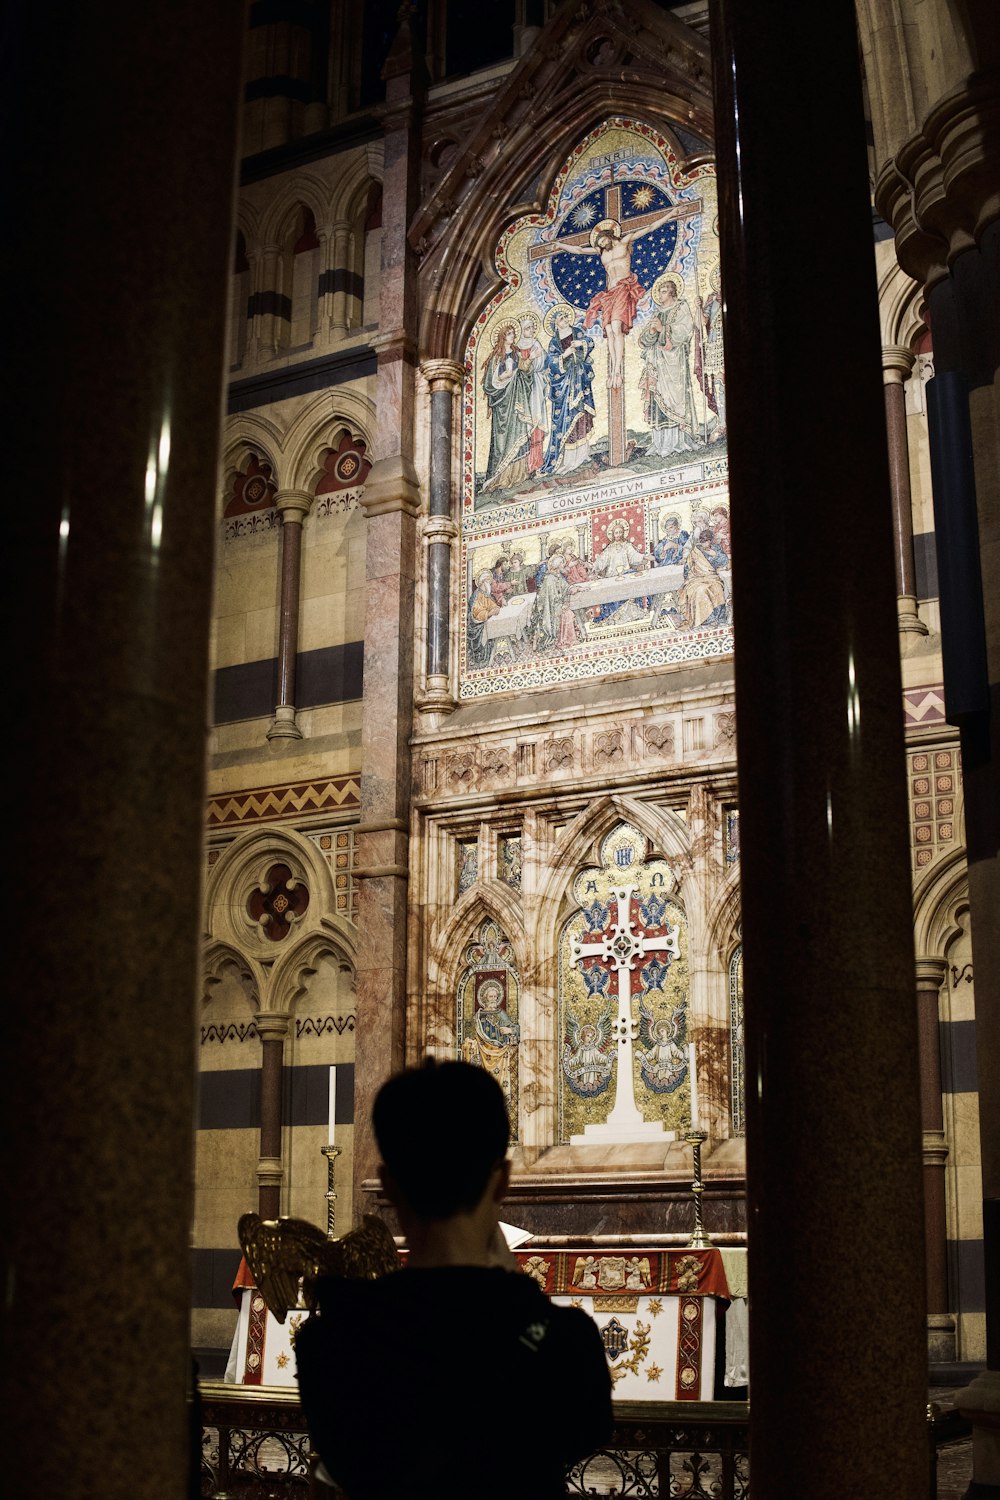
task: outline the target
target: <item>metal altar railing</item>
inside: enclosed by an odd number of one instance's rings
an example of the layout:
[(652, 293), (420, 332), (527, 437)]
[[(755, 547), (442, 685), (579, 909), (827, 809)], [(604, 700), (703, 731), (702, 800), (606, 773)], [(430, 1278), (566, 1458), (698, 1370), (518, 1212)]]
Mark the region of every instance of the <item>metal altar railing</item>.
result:
[[(630, 1497), (634, 1500), (750, 1500), (748, 1445), (749, 1411), (747, 1402), (620, 1402), (614, 1404), (614, 1428), (610, 1444), (574, 1466), (567, 1480), (568, 1495)], [(205, 1500), (330, 1500), (334, 1492), (314, 1478), (314, 1457), (295, 1389), (291, 1388), (237, 1386), (218, 1381), (202, 1381), (199, 1386), (203, 1427), (201, 1493)], [(959, 1415), (932, 1407), (928, 1409), (929, 1500), (935, 1498), (937, 1447), (964, 1438), (971, 1429)]]
[[(747, 1450), (748, 1410), (746, 1402), (614, 1403), (615, 1426), (610, 1444), (575, 1466), (566, 1484), (569, 1496), (675, 1497), (679, 1500), (746, 1500), (749, 1495)], [(216, 1381), (200, 1382), (203, 1432), (201, 1493), (208, 1500), (296, 1500), (330, 1500), (330, 1489), (314, 1479), (310, 1441), (294, 1389), (238, 1386)]]

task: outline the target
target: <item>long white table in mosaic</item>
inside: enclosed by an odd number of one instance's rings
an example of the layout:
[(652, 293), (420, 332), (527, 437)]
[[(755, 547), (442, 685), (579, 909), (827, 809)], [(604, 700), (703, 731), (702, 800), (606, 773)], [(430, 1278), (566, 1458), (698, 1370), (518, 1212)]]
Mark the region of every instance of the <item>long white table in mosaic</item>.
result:
[(511, 637), (520, 637), (526, 629), (534, 607), (535, 596), (529, 593), (512, 597), (501, 607), (499, 611), (485, 622), (485, 638), (492, 640)]
[(623, 600), (658, 595), (676, 591), (682, 586), (684, 579), (683, 565), (651, 568), (642, 572), (604, 578), (572, 586), (567, 603), (573, 609), (589, 608)]

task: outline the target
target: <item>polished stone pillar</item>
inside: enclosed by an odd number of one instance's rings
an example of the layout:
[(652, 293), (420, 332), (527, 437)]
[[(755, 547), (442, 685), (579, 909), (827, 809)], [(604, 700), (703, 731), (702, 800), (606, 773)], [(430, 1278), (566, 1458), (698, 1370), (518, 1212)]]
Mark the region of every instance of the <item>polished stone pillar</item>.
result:
[[(919, 1103), (908, 832), (888, 473), (862, 102), (853, 7), (826, 0), (814, 7), (783, 0), (764, 7), (714, 0), (712, 18), (732, 511), (745, 999), (752, 1485), (766, 1500), (841, 1500), (845, 1494), (916, 1496), (926, 1492), (926, 1341)], [(801, 308), (833, 302), (837, 332), (825, 350), (825, 374), (836, 399), (820, 403), (802, 378)]]
[(357, 1041), (353, 1167), (355, 1217), (373, 1202), (363, 1185), (374, 1186), (378, 1157), (370, 1126), (371, 1102), (382, 1082), (403, 1063), (406, 994), (408, 839), (410, 795), (410, 738), (413, 716), (413, 638), (417, 516), (421, 503), (413, 459), (416, 355), (416, 270), (407, 238), (419, 177), (419, 119), (423, 85), (422, 64), (410, 34), (409, 12), (403, 6), (401, 26), (382, 73), (386, 80), (383, 223), (379, 334), (372, 342), (377, 352), (375, 459), (360, 500), (366, 516), (366, 603), (362, 729), (361, 821), (354, 833), (358, 862), (351, 872), (358, 884)]
[(304, 520), (312, 504), (313, 497), (308, 491), (278, 491), (274, 502), (282, 517), (282, 531), (278, 655), (278, 697), (273, 720), (266, 733), (268, 741), (282, 738), (300, 739), (302, 735), (296, 721), (295, 696), (301, 578), (302, 533)]
[(284, 1175), (282, 1155), (283, 1048), (288, 1033), (289, 1017), (286, 1013), (260, 1013), (255, 1019), (262, 1046), (262, 1059), (260, 1081), (260, 1152), (257, 1171), (259, 1204), (258, 1209), (260, 1217), (274, 1220), (280, 1215), (281, 1191)]
[(908, 348), (901, 346), (882, 346), (882, 363), (892, 508), (897, 591), (898, 624), (901, 633), (927, 634), (927, 628), (919, 616), (916, 591), (909, 453), (908, 448), (904, 385), (913, 368), (915, 356)]
[(349, 224), (344, 221), (339, 221), (334, 225), (332, 256), (333, 260), (334, 284), (331, 326), (332, 337), (339, 339), (344, 338), (348, 331), (346, 276), (351, 233)]
[(452, 547), (459, 534), (454, 518), (454, 498), (452, 492), (454, 399), (461, 390), (464, 377), (464, 369), (453, 361), (438, 359), (425, 362), (422, 368), (430, 388), (431, 419), (429, 503), (429, 515), (423, 526), (427, 584), (426, 639), (424, 686), (417, 702), (421, 714), (447, 714), (455, 708), (455, 701), (451, 689), (450, 650), (451, 562)]
[(150, 0), (142, 5), (17, 7), (2, 100), (16, 124), (4, 200), (16, 206), (18, 231), (7, 236), (8, 334), (17, 357), (6, 405), (8, 482), (22, 501), (10, 507), (5, 534), (8, 618), (21, 644), (7, 659), (6, 747), (12, 795), (6, 856), (16, 892), (7, 931), (7, 994), (0, 1093), (4, 1207), (3, 1483), (7, 1494), (133, 1500), (179, 1500), (188, 1490), (193, 1133), (210, 613), (243, 16), (228, 0)]
[(956, 1358), (955, 1320), (949, 1309), (947, 1267), (946, 1165), (949, 1153), (945, 1135), (941, 1087), (939, 993), (947, 971), (945, 960), (933, 958), (917, 958), (916, 973), (924, 1179), (924, 1206), (929, 1358), (935, 1362), (950, 1362)]
[[(928, 386), (932, 468), (939, 561), (946, 704), (949, 720), (960, 725), (972, 946), (976, 985), (976, 1038), (986, 1280), (987, 1370), (956, 1398), (956, 1405), (972, 1421), (975, 1496), (1000, 1496), (1000, 919), (1000, 644), (1000, 469), (997, 434), (1000, 429), (1000, 223), (993, 221), (977, 246), (955, 257), (949, 276), (929, 290), (928, 300), (935, 338), (935, 376)], [(989, 180), (995, 184), (1000, 173), (994, 134), (980, 138), (993, 149)], [(1000, 87), (994, 82), (992, 119), (1000, 107)]]

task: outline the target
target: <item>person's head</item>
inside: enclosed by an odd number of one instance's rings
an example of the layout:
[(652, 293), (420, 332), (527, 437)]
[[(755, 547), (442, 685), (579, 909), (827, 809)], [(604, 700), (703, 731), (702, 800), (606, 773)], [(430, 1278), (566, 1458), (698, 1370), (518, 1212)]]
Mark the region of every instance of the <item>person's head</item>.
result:
[(510, 1130), (504, 1094), (495, 1079), (483, 1069), (457, 1060), (439, 1063), (428, 1057), (420, 1067), (408, 1069), (387, 1080), (375, 1098), (372, 1113), (373, 1130), (382, 1158), (381, 1174), (384, 1187), (397, 1208), (410, 1211), (417, 1220), (442, 1220), (475, 1210), (496, 1179), (500, 1197), (507, 1181), (506, 1158)]
[(680, 521), (677, 516), (671, 515), (664, 520), (661, 528), (663, 536), (669, 539), (676, 538), (680, 530)]
[(481, 592), (489, 592), (493, 579), (493, 573), (489, 570), (483, 570), (477, 577), (476, 582), (478, 587)]

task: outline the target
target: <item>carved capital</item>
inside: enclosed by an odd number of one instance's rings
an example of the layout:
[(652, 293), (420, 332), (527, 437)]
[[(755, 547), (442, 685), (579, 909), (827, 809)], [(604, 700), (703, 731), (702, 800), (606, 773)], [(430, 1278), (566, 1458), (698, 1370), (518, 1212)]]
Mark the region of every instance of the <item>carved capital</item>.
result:
[(914, 365), (916, 356), (906, 346), (890, 345), (882, 345), (882, 354), (883, 379), (885, 384), (903, 383), (908, 379)]
[(452, 360), (435, 358), (426, 360), (421, 364), (421, 370), (431, 390), (448, 390), (454, 393), (460, 391), (465, 377), (465, 371), (462, 365)]
[(937, 993), (945, 979), (947, 972), (947, 965), (944, 959), (922, 957), (918, 957), (915, 964), (915, 972), (918, 989), (930, 989)]
[(314, 497), (308, 490), (278, 490), (274, 500), (275, 508), (281, 512), (283, 524), (301, 524), (313, 504)]
[(255, 1023), (258, 1034), (262, 1042), (275, 1041), (283, 1041), (288, 1034), (290, 1017), (288, 1012), (258, 1012), (255, 1018)]
[(902, 269), (922, 284), (931, 286), (945, 277), (956, 257), (976, 244), (987, 227), (1000, 216), (1000, 166), (996, 144), (1000, 130), (1000, 83), (996, 71), (975, 75), (938, 102), (930, 111), (920, 131), (910, 138), (881, 170), (875, 189), (875, 206), (895, 231), (897, 260)]

